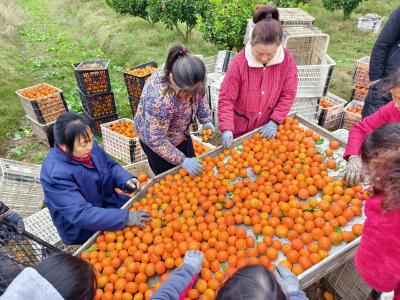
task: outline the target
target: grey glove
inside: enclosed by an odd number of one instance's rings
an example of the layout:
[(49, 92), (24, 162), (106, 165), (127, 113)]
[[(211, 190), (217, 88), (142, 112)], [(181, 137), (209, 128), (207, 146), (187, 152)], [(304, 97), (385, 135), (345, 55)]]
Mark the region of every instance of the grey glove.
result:
[(195, 176), (201, 174), (203, 170), (202, 164), (195, 158), (185, 158), (182, 164), (182, 166), (190, 175)]
[(288, 269), (282, 266), (278, 266), (274, 269), (274, 273), (276, 277), (277, 281), (283, 290), (289, 295), (299, 291), (300, 287), (298, 278)]
[(226, 149), (230, 148), (233, 141), (233, 132), (231, 131), (224, 131), (222, 135), (222, 144), (225, 149)]
[(125, 185), (125, 189), (131, 192), (135, 192), (136, 190), (140, 190), (141, 187), (139, 182), (136, 177), (135, 179), (134, 177), (128, 180)]
[(147, 225), (143, 223), (146, 222), (150, 222), (151, 220), (151, 218), (149, 212), (141, 210), (133, 212), (129, 212), (127, 224), (129, 226), (137, 226), (141, 228), (145, 228), (146, 226)]
[(362, 170), (363, 166), (362, 161), (360, 156), (356, 155), (351, 155), (348, 160), (348, 162), (345, 170), (344, 179), (351, 185), (355, 185), (359, 183), (362, 179)]
[(183, 263), (191, 266), (195, 269), (198, 274), (201, 271), (204, 255), (202, 252), (195, 250), (188, 250), (190, 251), (186, 252), (184, 258)]
[(261, 128), (261, 133), (262, 137), (266, 138), (271, 139), (275, 137), (277, 130), (277, 128), (278, 124), (271, 120), (268, 123)]
[(23, 220), (21, 216), (17, 213), (14, 211), (10, 209), (2, 202), (0, 202), (0, 221), (4, 220), (9, 223), (10, 223), (15, 226), (15, 228), (18, 233), (18, 234), (22, 234), (25, 229)]

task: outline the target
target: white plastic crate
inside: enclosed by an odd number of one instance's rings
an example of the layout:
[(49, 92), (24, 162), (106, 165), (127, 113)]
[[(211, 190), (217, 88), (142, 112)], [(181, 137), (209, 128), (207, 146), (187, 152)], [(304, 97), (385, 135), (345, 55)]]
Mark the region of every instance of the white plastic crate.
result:
[(131, 163), (147, 159), (145, 154), (141, 147), (138, 137), (130, 138), (109, 129), (112, 124), (124, 122), (133, 122), (131, 119), (124, 118), (106, 123), (100, 125), (101, 129), (104, 148), (106, 152), (128, 164)]
[(48, 209), (45, 208), (41, 210), (24, 219), (25, 229), (28, 232), (34, 235), (65, 252), (72, 254), (81, 246), (79, 245), (67, 245), (63, 243), (52, 220)]
[(142, 189), (151, 183), (151, 178), (152, 180), (155, 176), (152, 170), (149, 165), (148, 160), (144, 160), (142, 161), (131, 164), (123, 166), (123, 168), (136, 177), (142, 174), (148, 175), (149, 179), (145, 184), (142, 184)]
[(232, 62), (235, 57), (236, 57), (237, 53), (235, 52), (224, 50), (222, 51), (218, 51), (215, 67), (214, 72), (226, 72), (230, 63)]
[(349, 134), (349, 130), (345, 129), (341, 128), (343, 129), (339, 129), (333, 132), (333, 136), (334, 135), (340, 139), (344, 142), (347, 143)]
[(288, 49), (293, 56), (295, 60), (297, 65), (316, 65), (321, 64), (327, 52), (328, 47), (329, 43), (329, 35), (322, 33), (319, 29), (315, 27), (310, 26), (308, 27), (290, 27), (284, 28), (283, 33), (283, 46)]
[(369, 79), (369, 70), (370, 56), (366, 56), (361, 58), (356, 61), (356, 64), (352, 79), (353, 84), (357, 87), (362, 87), (367, 88), (371, 85), (371, 81)]
[(215, 127), (216, 131), (219, 131), (219, 127), (218, 112), (217, 110), (212, 110), (212, 113), (213, 123)]
[(368, 14), (367, 14), (363, 17), (358, 18), (357, 27), (360, 30), (365, 31), (369, 31), (375, 33), (379, 31), (382, 24), (382, 19), (379, 15), (370, 13)]
[(0, 201), (6, 204), (9, 208), (14, 210), (19, 213), (23, 217), (27, 217), (40, 210), (43, 204), (44, 194), (40, 181), (40, 166), (38, 165), (28, 164), (10, 160), (0, 159), (0, 167), (1, 171), (0, 184)]
[(47, 133), (49, 126), (55, 123), (55, 121), (50, 123), (45, 124), (41, 124), (36, 121), (29, 116), (27, 114), (25, 117), (27, 118), (32, 128), (32, 131), (35, 136), (43, 142), (48, 145), (48, 140)]
[(213, 81), (211, 81), (207, 84), (208, 88), (208, 99), (211, 110), (217, 110), (218, 104), (219, 96), (221, 85), (224, 79), (225, 74), (221, 74), (218, 79), (218, 77)]
[(319, 98), (317, 97), (312, 97), (308, 98), (295, 98), (294, 102), (291, 109), (290, 113), (296, 113), (301, 116), (307, 119), (308, 120), (316, 122), (317, 113), (319, 104)]
[[(323, 127), (330, 130), (339, 128), (343, 119), (344, 109), (347, 101), (331, 93), (326, 93), (328, 94), (320, 99), (320, 105), (318, 111), (318, 124)], [(328, 103), (333, 106), (327, 108), (322, 108), (322, 100)]]
[(217, 58), (216, 54), (215, 56), (212, 56), (203, 58), (203, 61), (205, 65), (207, 74), (212, 73), (215, 71), (215, 66)]
[(361, 113), (350, 112), (348, 109), (361, 108), (364, 106), (364, 102), (353, 100), (344, 108), (344, 112), (343, 123), (342, 127), (346, 129), (350, 130), (353, 125), (359, 122), (362, 118)]

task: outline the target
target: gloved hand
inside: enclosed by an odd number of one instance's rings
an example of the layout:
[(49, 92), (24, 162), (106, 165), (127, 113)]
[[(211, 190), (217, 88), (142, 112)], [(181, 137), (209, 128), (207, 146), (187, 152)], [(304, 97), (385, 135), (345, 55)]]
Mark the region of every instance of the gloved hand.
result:
[(275, 137), (277, 129), (277, 123), (273, 122), (275, 121), (270, 120), (268, 123), (261, 128), (261, 135), (265, 138), (271, 139)]
[(215, 128), (212, 122), (208, 122), (208, 123), (203, 124), (203, 130), (211, 129), (214, 133), (215, 129)]
[(0, 202), (0, 221), (4, 220), (14, 225), (16, 230), (17, 230), (18, 234), (22, 234), (25, 229), (23, 220), (21, 216), (17, 213), (14, 211), (10, 209), (2, 202)]
[(137, 190), (140, 190), (141, 187), (139, 181), (138, 182), (137, 178), (132, 177), (126, 182), (125, 187), (126, 190), (133, 192)]
[(182, 164), (182, 167), (191, 175), (197, 175), (201, 174), (202, 170), (202, 165), (198, 162), (196, 158), (185, 158)]
[(185, 254), (183, 262), (185, 264), (192, 266), (196, 271), (198, 273), (201, 271), (204, 255), (202, 252), (195, 250), (190, 250), (185, 253)]
[(277, 281), (281, 287), (288, 295), (295, 292), (299, 291), (300, 287), (298, 278), (288, 269), (282, 266), (278, 266), (274, 269), (274, 273), (276, 277)]
[(344, 179), (351, 185), (355, 185), (359, 183), (362, 179), (362, 169), (363, 167), (361, 157), (357, 155), (351, 155), (348, 160), (348, 162), (345, 169)]
[(233, 141), (233, 132), (231, 131), (224, 131), (222, 135), (222, 144), (225, 149), (230, 148)]
[(148, 211), (138, 210), (140, 211), (129, 212), (127, 224), (129, 226), (137, 226), (141, 228), (145, 228), (147, 226), (143, 223), (145, 222), (149, 222), (152, 220)]

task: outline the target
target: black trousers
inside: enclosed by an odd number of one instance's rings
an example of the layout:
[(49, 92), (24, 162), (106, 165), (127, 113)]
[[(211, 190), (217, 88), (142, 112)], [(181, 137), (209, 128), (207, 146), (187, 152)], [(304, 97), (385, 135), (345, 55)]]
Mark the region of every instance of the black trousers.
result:
[[(157, 175), (167, 171), (175, 167), (174, 165), (164, 159), (151, 149), (145, 144), (140, 140), (141, 145), (143, 150), (148, 158), (149, 164), (154, 174)], [(186, 135), (185, 140), (179, 145), (176, 148), (184, 153), (186, 157), (195, 157), (195, 153), (192, 140), (190, 135)]]
[(388, 103), (392, 100), (392, 98), (390, 94), (386, 94), (382, 90), (382, 88), (384, 84), (384, 80), (380, 80), (380, 81), (373, 85), (371, 85), (368, 91), (368, 94), (365, 100), (364, 106), (362, 112), (362, 119), (363, 119), (379, 110), (380, 108)]

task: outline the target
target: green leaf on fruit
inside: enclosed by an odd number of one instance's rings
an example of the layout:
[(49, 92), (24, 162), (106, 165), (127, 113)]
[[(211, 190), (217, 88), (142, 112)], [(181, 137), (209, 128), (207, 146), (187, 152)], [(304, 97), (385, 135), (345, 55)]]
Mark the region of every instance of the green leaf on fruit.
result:
[(322, 138), (317, 141), (316, 142), (317, 145), (321, 145), (324, 144), (325, 140)]
[(342, 232), (342, 228), (338, 226), (339, 227), (335, 227), (334, 230), (335, 232), (340, 233)]
[(228, 268), (227, 262), (226, 264), (225, 262), (221, 264), (221, 268), (223, 272), (226, 272)]
[(87, 249), (83, 252), (91, 252), (98, 251), (98, 248), (94, 247), (91, 247)]
[(156, 199), (156, 195), (154, 195), (153, 194), (152, 199)]
[(229, 192), (228, 195), (229, 198), (233, 198), (234, 197), (234, 193), (233, 192)]

